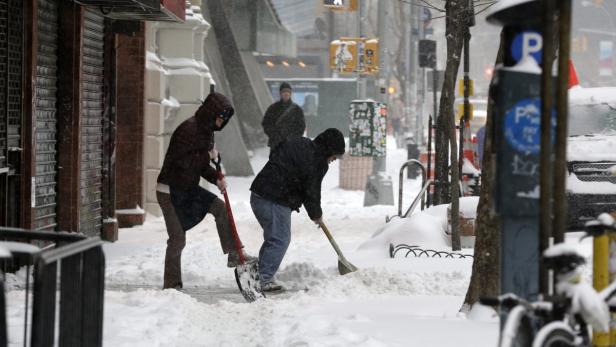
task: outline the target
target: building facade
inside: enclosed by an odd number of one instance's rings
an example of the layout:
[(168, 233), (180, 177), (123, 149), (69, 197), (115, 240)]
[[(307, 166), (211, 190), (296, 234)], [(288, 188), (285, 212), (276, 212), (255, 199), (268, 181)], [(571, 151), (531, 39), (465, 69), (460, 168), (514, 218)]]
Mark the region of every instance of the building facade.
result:
[(143, 138), (138, 139), (139, 133), (143, 136), (145, 53), (143, 20), (183, 21), (183, 2), (178, 0), (123, 0), (114, 2), (93, 0), (66, 1), (62, 0), (0, 0), (0, 226), (18, 227), (28, 229), (80, 232), (89, 235), (99, 235), (111, 240), (117, 237), (116, 205), (144, 193), (125, 190), (127, 171), (144, 171), (135, 158), (143, 157)]

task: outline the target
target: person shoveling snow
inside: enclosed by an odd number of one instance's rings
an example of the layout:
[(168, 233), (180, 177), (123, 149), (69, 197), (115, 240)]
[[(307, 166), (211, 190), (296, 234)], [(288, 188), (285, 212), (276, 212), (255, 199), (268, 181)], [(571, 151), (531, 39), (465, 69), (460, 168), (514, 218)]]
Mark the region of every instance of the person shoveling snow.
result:
[(200, 176), (211, 183), (217, 185), (221, 192), (225, 191), (227, 184), (225, 180), (210, 164), (210, 160), (217, 156), (214, 146), (214, 131), (222, 130), (234, 114), (234, 110), (229, 100), (221, 93), (211, 93), (197, 110), (194, 116), (186, 120), (173, 132), (161, 171), (158, 177), (157, 198), (163, 214), (169, 237), (166, 250), (163, 289), (172, 288), (180, 290), (183, 286), (181, 268), (181, 255), (186, 242), (186, 232), (203, 220), (207, 213), (211, 213), (215, 218), (222, 249), (224, 254), (228, 254), (227, 267), (235, 267), (244, 261), (256, 260), (255, 258), (239, 253), (236, 248), (225, 203), (213, 193), (199, 186)]
[(323, 224), (321, 204), (321, 183), (328, 170), (328, 165), (343, 155), (345, 151), (345, 144), (343, 135), (338, 129), (330, 128), (320, 134), (313, 140), (302, 137), (290, 137), (270, 156), (269, 160), (254, 180), (250, 189), (252, 192), (250, 200), (252, 209), (259, 223), (264, 231), (264, 241), (259, 253), (259, 271), (261, 287), (264, 292), (282, 291), (284, 288), (274, 280), (274, 276), (280, 266), (290, 242), (291, 214), (293, 210), (298, 211), (303, 204), (312, 221), (319, 225)]

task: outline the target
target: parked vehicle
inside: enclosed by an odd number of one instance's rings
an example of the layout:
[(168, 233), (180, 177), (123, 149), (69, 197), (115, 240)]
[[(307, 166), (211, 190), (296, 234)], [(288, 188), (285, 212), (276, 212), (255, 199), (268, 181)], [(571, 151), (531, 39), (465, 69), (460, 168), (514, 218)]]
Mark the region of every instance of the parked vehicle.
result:
[(568, 229), (579, 229), (587, 221), (602, 213), (616, 211), (616, 88), (574, 88), (569, 91), (570, 102), (568, 130), (569, 134), (567, 156), (568, 173), (567, 182), (568, 212)]

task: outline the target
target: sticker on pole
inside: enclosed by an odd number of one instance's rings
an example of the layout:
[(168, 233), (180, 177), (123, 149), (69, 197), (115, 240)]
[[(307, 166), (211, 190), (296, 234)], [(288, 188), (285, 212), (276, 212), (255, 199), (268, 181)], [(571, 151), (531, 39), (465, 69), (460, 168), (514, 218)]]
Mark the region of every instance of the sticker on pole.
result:
[[(540, 126), (541, 122), (541, 98), (527, 98), (518, 102), (505, 113), (505, 137), (507, 141), (517, 152), (521, 152), (528, 155), (536, 155), (540, 152), (541, 134)], [(556, 120), (554, 111), (553, 110), (551, 119), (552, 127), (551, 138), (553, 144), (554, 138)]]

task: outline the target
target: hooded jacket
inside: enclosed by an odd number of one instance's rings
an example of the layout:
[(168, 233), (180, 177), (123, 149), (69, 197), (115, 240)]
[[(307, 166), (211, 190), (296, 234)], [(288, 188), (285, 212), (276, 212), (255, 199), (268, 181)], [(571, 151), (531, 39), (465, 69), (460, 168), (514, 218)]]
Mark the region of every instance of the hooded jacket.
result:
[[(188, 190), (198, 186), (200, 176), (215, 185), (218, 176), (216, 170), (210, 166), (210, 157), (208, 152), (214, 148), (214, 131), (220, 131), (225, 127), (234, 112), (230, 102), (225, 96), (219, 93), (211, 93), (202, 104), (193, 116), (181, 123), (172, 134), (161, 172), (158, 177), (158, 182), (166, 184), (171, 188), (177, 190)], [(215, 123), (217, 116), (224, 112), (227, 114), (227, 118), (219, 129)]]
[(289, 138), (279, 146), (278, 150), (272, 153), (264, 168), (260, 171), (250, 187), (251, 191), (264, 198), (298, 211), (303, 203), (310, 218), (314, 220), (322, 216), (321, 201), (321, 188), (322, 180), (328, 170), (328, 157), (335, 155), (342, 155), (345, 151), (344, 136), (336, 129), (331, 128), (320, 134), (313, 140), (304, 137), (294, 136)]

